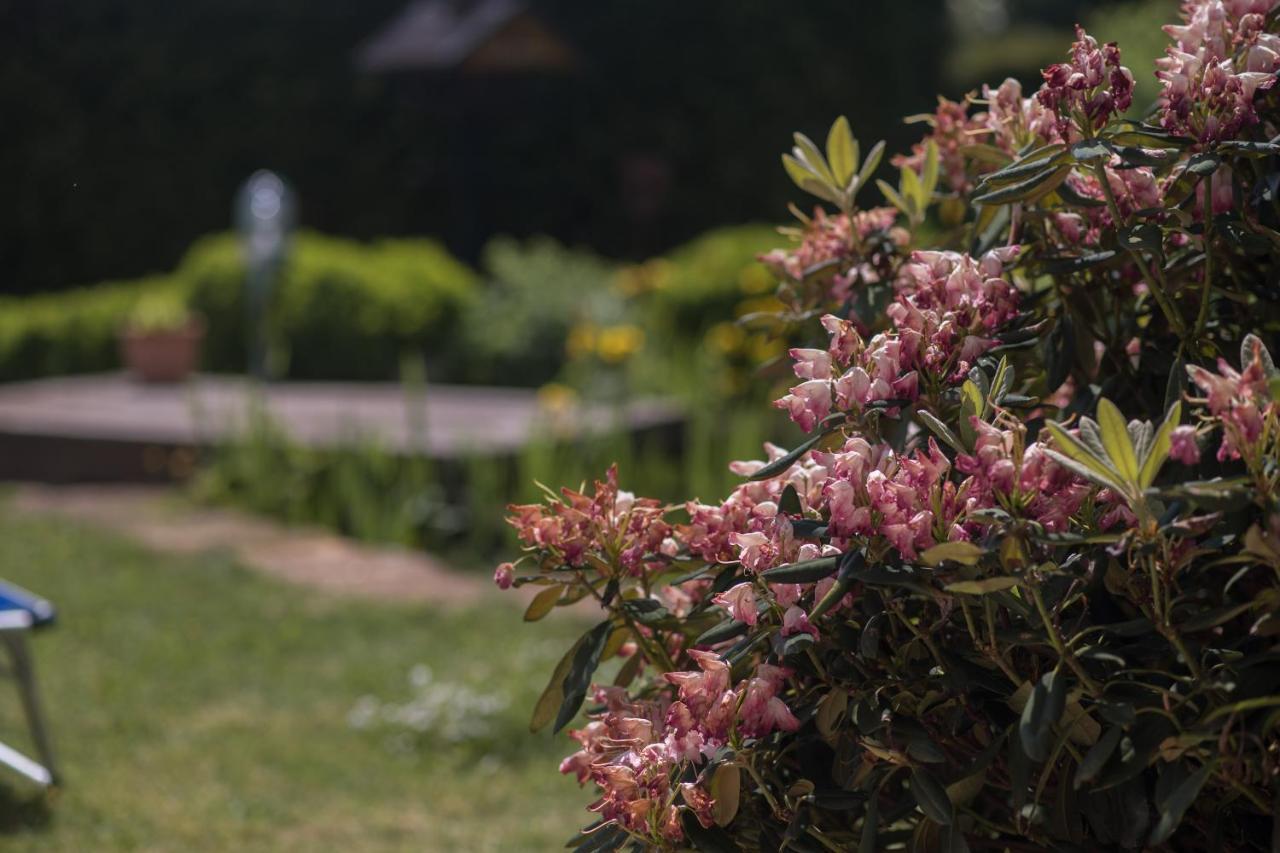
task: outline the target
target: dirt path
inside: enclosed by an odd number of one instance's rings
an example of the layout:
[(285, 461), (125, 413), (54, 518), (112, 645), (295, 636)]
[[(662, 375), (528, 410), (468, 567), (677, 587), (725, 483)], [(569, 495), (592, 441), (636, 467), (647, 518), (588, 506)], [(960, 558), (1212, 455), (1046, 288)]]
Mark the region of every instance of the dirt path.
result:
[(61, 486), (19, 485), (10, 503), (14, 511), (68, 518), (122, 534), (160, 553), (187, 554), (216, 550), (230, 551), (244, 565), (287, 581), (335, 594), (388, 601), (469, 604), (498, 594), (485, 576), (457, 572), (424, 553), (397, 548), (366, 545), (314, 528), (288, 527), (237, 511), (196, 506), (180, 500), (171, 489), (142, 486)]

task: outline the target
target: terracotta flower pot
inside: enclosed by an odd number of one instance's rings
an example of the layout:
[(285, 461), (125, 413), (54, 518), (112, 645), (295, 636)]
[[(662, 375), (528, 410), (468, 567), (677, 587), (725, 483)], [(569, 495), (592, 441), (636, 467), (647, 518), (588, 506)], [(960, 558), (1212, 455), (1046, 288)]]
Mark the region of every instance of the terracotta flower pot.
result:
[(198, 366), (201, 347), (205, 333), (204, 322), (194, 317), (185, 327), (174, 329), (142, 330), (127, 327), (120, 334), (121, 356), (124, 366), (138, 380), (149, 383), (169, 383), (182, 381), (194, 372)]

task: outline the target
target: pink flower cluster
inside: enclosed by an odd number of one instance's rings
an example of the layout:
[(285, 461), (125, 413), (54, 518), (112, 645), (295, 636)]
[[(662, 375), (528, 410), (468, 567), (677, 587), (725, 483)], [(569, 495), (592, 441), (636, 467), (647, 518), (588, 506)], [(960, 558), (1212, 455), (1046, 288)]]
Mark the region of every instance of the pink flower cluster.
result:
[(969, 501), (972, 508), (998, 506), (1016, 510), (1019, 516), (1037, 521), (1050, 532), (1066, 531), (1071, 517), (1081, 508), (1092, 489), (1088, 483), (1054, 460), (1045, 452), (1046, 446), (1039, 442), (1024, 447), (1023, 431), (1016, 427), (1003, 428), (972, 416), (970, 421), (977, 435), (972, 454), (959, 454), (956, 459), (956, 470), (972, 475)]
[(1076, 40), (1072, 45), (1069, 62), (1053, 64), (1041, 72), (1045, 82), (1036, 96), (1042, 105), (1057, 115), (1058, 134), (1065, 140), (1071, 140), (1074, 127), (1088, 136), (1104, 125), (1112, 115), (1123, 113), (1132, 103), (1134, 79), (1129, 69), (1120, 64), (1120, 50), (1114, 42), (1099, 47), (1097, 41), (1076, 25)]
[(789, 249), (775, 249), (757, 258), (780, 278), (801, 281), (809, 271), (832, 263), (836, 268), (829, 297), (836, 302), (843, 302), (849, 297), (855, 282), (869, 283), (879, 281), (886, 259), (872, 249), (868, 252), (865, 245), (874, 235), (882, 234), (895, 244), (906, 243), (907, 233), (894, 226), (897, 210), (891, 207), (880, 207), (856, 212), (851, 216), (842, 213), (829, 214), (820, 208), (815, 209), (813, 217), (807, 222), (798, 245)]
[(822, 457), (831, 475), (824, 488), (832, 535), (846, 540), (856, 536), (870, 538), (879, 534), (906, 559), (915, 559), (919, 553), (940, 541), (969, 539), (968, 532), (955, 522), (966, 507), (967, 483), (958, 486), (948, 477), (951, 465), (931, 438), (926, 448), (900, 457), (886, 444), (872, 445), (858, 435), (847, 440), (842, 450)]
[(932, 129), (929, 135), (913, 146), (910, 155), (897, 155), (891, 161), (896, 168), (909, 167), (919, 173), (923, 172), (928, 143), (931, 139), (938, 148), (940, 173), (945, 184), (953, 193), (964, 194), (973, 188), (965, 149), (977, 143), (986, 142), (1013, 156), (1028, 144), (1038, 145), (1056, 140), (1058, 136), (1055, 115), (1034, 97), (1023, 97), (1021, 83), (1009, 77), (996, 90), (987, 85), (983, 86), (983, 99), (987, 102), (988, 110), (970, 115), (966, 104), (941, 98), (935, 112), (928, 119)]
[(1280, 403), (1271, 398), (1265, 366), (1265, 348), (1258, 338), (1250, 336), (1246, 340), (1246, 350), (1251, 350), (1251, 355), (1241, 371), (1234, 370), (1224, 359), (1218, 359), (1218, 374), (1192, 364), (1186, 368), (1190, 378), (1207, 396), (1209, 411), (1222, 422), (1223, 438), (1217, 454), (1218, 460), (1239, 459), (1256, 446), (1262, 436), (1266, 420), (1280, 414)]
[(894, 328), (864, 343), (850, 322), (828, 314), (821, 320), (831, 340), (827, 350), (798, 348), (791, 351), (796, 376), (803, 381), (774, 403), (807, 432), (833, 411), (859, 411), (878, 401), (914, 401), (919, 395), (922, 374), (926, 381), (949, 383), (961, 382), (978, 356), (997, 345), (991, 335), (1017, 315), (1019, 291), (1003, 277), (1004, 266), (1016, 256), (1017, 247), (989, 251), (980, 261), (956, 252), (915, 252), (901, 270), (895, 284), (896, 296), (885, 312)]
[[(791, 486), (799, 497), (803, 511), (815, 511), (822, 505), (822, 486), (826, 478), (826, 470), (811, 460), (803, 460), (781, 476), (762, 481), (744, 483), (736, 488), (728, 498), (718, 505), (690, 501), (685, 505), (690, 521), (677, 529), (677, 538), (694, 554), (710, 562), (736, 562), (745, 554), (744, 566), (753, 571), (761, 571), (779, 563), (800, 559), (802, 545), (791, 535), (791, 521), (778, 509), (785, 487)], [(765, 461), (732, 462), (730, 469), (741, 476), (750, 476), (766, 465)], [(766, 444), (765, 449), (771, 462), (785, 455), (785, 451), (772, 444)]]
[[(713, 652), (689, 651), (699, 670), (665, 673), (665, 680), (676, 688), (676, 698), (664, 694), (653, 700), (634, 701), (620, 688), (597, 688), (595, 699), (606, 707), (583, 728), (570, 733), (582, 748), (561, 763), (561, 773), (574, 774), (580, 783), (591, 781), (601, 789), (601, 797), (589, 808), (638, 837), (673, 843), (684, 838), (675, 794), (681, 767), (701, 765), (735, 733), (744, 737), (762, 737), (774, 731), (796, 731), (800, 724), (780, 696), (792, 672), (784, 668), (760, 663), (752, 676), (732, 686), (729, 665)], [(677, 786), (684, 803), (705, 826), (710, 826), (713, 801), (705, 787), (697, 782), (683, 782)]]
[(1241, 129), (1259, 122), (1253, 103), (1256, 94), (1273, 86), (1280, 63), (1280, 35), (1265, 31), (1266, 15), (1278, 5), (1277, 0), (1187, 0), (1182, 7), (1182, 24), (1163, 28), (1176, 42), (1158, 62), (1157, 77), (1162, 81), (1161, 123), (1170, 130), (1207, 142), (1235, 137)]
[[(544, 551), (572, 567), (586, 567), (590, 556), (599, 552), (603, 543), (615, 544), (621, 567), (630, 574), (639, 575), (645, 571), (647, 558), (659, 553), (672, 528), (664, 519), (665, 510), (660, 501), (635, 496), (618, 488), (616, 465), (607, 472), (605, 482), (597, 481), (592, 496), (566, 489), (562, 490), (563, 500), (543, 504), (513, 505), (508, 508), (512, 515), (507, 519), (525, 545)], [(500, 587), (510, 582), (509, 572), (500, 567), (494, 579)]]

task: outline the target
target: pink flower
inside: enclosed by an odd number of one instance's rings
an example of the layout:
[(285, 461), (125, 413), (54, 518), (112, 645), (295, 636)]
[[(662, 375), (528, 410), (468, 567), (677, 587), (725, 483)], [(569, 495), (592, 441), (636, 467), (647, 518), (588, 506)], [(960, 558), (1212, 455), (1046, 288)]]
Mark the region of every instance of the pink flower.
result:
[(738, 584), (726, 591), (715, 595), (711, 600), (716, 604), (726, 609), (734, 620), (745, 623), (750, 626), (754, 626), (757, 621), (757, 606), (754, 585), (748, 582)]
[(1196, 431), (1194, 427), (1187, 425), (1183, 425), (1175, 428), (1172, 432), (1171, 437), (1170, 456), (1183, 464), (1188, 466), (1198, 464), (1200, 457), (1200, 452), (1196, 437)]
[(775, 407), (786, 410), (792, 419), (806, 432), (812, 431), (816, 424), (830, 413), (832, 404), (831, 384), (829, 380), (810, 380), (793, 387), (789, 394), (774, 402)]
[(797, 605), (792, 605), (785, 611), (780, 634), (784, 637), (802, 633), (807, 633), (817, 640), (819, 635), (817, 628), (810, 624), (807, 613)]
[(510, 562), (505, 562), (498, 565), (494, 572), (493, 579), (495, 584), (502, 590), (507, 590), (512, 586), (514, 577), (514, 564)]
[(1058, 132), (1065, 139), (1071, 138), (1074, 116), (1079, 115), (1088, 119), (1088, 126), (1079, 128), (1079, 133), (1089, 137), (1113, 115), (1123, 113), (1131, 105), (1134, 80), (1130, 70), (1120, 64), (1120, 52), (1115, 43), (1108, 43), (1100, 48), (1095, 40), (1077, 24), (1076, 40), (1072, 45), (1069, 62), (1052, 65), (1042, 71), (1044, 83), (1037, 96), (1041, 104), (1058, 115)]

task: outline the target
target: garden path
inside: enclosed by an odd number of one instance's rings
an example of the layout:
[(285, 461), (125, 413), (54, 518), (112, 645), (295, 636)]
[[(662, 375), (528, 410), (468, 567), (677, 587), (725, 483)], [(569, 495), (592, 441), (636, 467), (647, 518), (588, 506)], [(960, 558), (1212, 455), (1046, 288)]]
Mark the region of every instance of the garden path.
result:
[(339, 595), (387, 601), (464, 605), (499, 595), (487, 576), (459, 572), (420, 551), (361, 543), (315, 528), (286, 526), (234, 510), (197, 506), (182, 500), (172, 488), (132, 485), (107, 485), (52, 486), (25, 484), (16, 486), (9, 505), (14, 511), (63, 517), (120, 533), (152, 550), (164, 553), (184, 554), (215, 550), (229, 550), (245, 566), (294, 583)]

